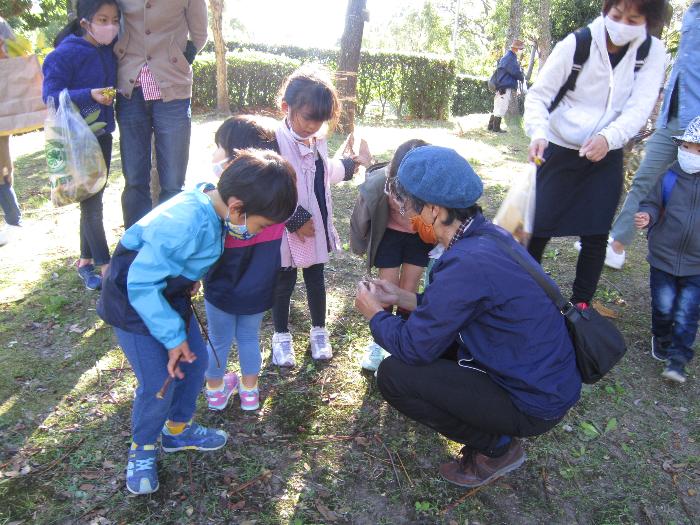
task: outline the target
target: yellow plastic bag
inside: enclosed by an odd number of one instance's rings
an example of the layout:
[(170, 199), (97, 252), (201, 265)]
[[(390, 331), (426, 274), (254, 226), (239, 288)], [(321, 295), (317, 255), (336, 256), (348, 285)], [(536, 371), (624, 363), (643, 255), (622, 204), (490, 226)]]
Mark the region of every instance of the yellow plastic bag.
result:
[(536, 182), (536, 175), (537, 167), (532, 163), (528, 165), (526, 174), (516, 180), (509, 190), (495, 217), (493, 222), (511, 233), (516, 240), (524, 246), (528, 245), (533, 232), (535, 208)]
[(79, 202), (99, 192), (106, 184), (107, 170), (100, 146), (88, 123), (81, 115), (77, 107), (71, 102), (68, 92), (65, 88), (59, 95), (60, 104), (57, 110), (51, 97), (48, 101), (48, 114), (45, 124), (45, 145), (47, 165), (50, 173), (51, 199), (54, 206), (59, 206)]

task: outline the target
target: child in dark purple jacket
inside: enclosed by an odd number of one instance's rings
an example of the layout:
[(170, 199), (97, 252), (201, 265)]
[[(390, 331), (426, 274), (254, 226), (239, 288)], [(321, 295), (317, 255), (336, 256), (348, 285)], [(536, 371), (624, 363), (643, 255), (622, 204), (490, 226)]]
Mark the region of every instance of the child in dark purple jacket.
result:
[[(109, 170), (112, 146), (112, 133), (115, 127), (112, 93), (104, 89), (113, 87), (116, 83), (117, 65), (112, 47), (119, 29), (120, 12), (116, 0), (78, 0), (76, 8), (77, 17), (60, 32), (54, 43), (55, 49), (46, 57), (43, 67), (44, 78), (43, 97), (45, 103), (50, 96), (58, 105), (60, 91), (67, 89), (71, 100), (79, 109), (83, 118), (99, 109), (98, 122), (103, 122), (107, 125), (98, 132), (97, 139)], [(103, 212), (102, 201), (103, 189), (96, 194), (80, 202), (81, 215), (80, 222), (80, 258), (78, 262), (78, 273), (88, 290), (101, 289), (102, 278), (108, 267), (110, 256), (103, 223)], [(94, 272), (96, 266), (101, 268), (101, 275)]]

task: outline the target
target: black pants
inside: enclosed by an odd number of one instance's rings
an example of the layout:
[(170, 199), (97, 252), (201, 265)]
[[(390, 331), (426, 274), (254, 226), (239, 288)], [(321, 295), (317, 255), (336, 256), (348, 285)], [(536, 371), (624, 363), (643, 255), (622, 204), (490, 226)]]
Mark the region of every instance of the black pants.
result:
[[(94, 259), (95, 266), (100, 266), (110, 262), (109, 248), (106, 239), (103, 220), (103, 187), (98, 193), (80, 202), (80, 258), (85, 259)], [(112, 135), (108, 133), (100, 136), (97, 139), (102, 151), (106, 166), (109, 173), (112, 148)]]
[(428, 365), (416, 366), (405, 364), (393, 356), (382, 361), (377, 374), (378, 388), (387, 402), (406, 416), (433, 429), (449, 439), (465, 445), (489, 456), (499, 456), (497, 444), (502, 436), (526, 437), (542, 434), (555, 426), (561, 418), (550, 420), (545, 420), (524, 414), (513, 404), (507, 391), (495, 384), (487, 374), (470, 368), (462, 367), (453, 359), (440, 359)]
[[(574, 304), (582, 302), (590, 303), (595, 293), (603, 269), (608, 239), (608, 234), (598, 235), (581, 236), (581, 250), (577, 261), (576, 274), (573, 286), (571, 300)], [(528, 247), (529, 254), (540, 264), (542, 256), (550, 237), (532, 237)]]
[[(301, 270), (306, 288), (307, 299), (313, 327), (325, 327), (326, 297), (324, 273), (324, 264), (317, 264)], [(275, 332), (281, 333), (289, 331), (288, 326), (291, 297), (297, 280), (297, 268), (279, 270), (277, 276), (272, 314)]]

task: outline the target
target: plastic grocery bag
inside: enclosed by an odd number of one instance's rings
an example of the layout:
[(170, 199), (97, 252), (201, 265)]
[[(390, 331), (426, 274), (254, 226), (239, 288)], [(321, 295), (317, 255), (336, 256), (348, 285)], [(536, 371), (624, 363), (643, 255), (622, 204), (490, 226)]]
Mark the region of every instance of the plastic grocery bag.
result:
[[(48, 100), (48, 111), (45, 126), (45, 149), (47, 165), (49, 170), (52, 202), (56, 207), (79, 202), (99, 192), (106, 184), (107, 170), (100, 146), (92, 129), (87, 120), (95, 120), (99, 111), (84, 119), (75, 105), (71, 102), (68, 92), (65, 88), (59, 95), (60, 104), (57, 110), (51, 96)], [(96, 123), (99, 130), (100, 123)]]
[(534, 223), (537, 167), (532, 163), (528, 165), (526, 174), (516, 180), (509, 190), (495, 217), (493, 222), (511, 233), (516, 240), (524, 246), (527, 246), (532, 235)]

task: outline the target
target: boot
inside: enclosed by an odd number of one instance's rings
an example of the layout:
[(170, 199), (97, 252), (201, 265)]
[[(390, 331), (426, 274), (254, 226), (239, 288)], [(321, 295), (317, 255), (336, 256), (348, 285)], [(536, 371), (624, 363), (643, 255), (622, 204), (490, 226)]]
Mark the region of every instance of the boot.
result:
[(487, 130), (492, 131), (494, 130), (494, 120), (495, 118), (493, 114), (491, 114), (490, 117), (488, 125)]
[(502, 117), (494, 117), (493, 127), (493, 131), (501, 133), (506, 133), (506, 131), (501, 129), (500, 125), (501, 123)]
[(490, 482), (521, 466), (526, 457), (520, 441), (513, 437), (507, 451), (498, 457), (489, 457), (465, 446), (462, 450), (462, 458), (458, 461), (454, 461), (441, 465), (439, 471), (442, 477), (453, 484), (468, 488), (481, 486)]

